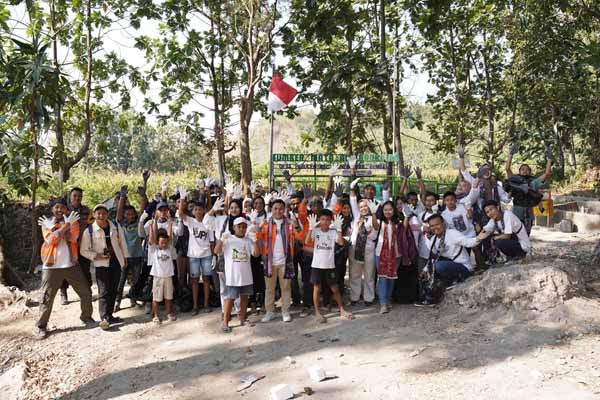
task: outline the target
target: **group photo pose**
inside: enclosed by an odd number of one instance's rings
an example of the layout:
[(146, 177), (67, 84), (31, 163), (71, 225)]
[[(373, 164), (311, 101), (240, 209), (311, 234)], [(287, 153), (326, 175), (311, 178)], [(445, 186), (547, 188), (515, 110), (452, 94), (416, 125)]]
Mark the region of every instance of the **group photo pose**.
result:
[[(81, 203), (85, 198), (82, 188), (72, 188), (69, 199), (59, 198), (53, 201), (50, 215), (40, 217), (39, 224), (43, 232), (43, 296), (34, 337), (44, 339), (53, 301), (59, 289), (63, 304), (70, 284), (81, 300), (81, 322), (89, 327), (96, 323), (105, 330), (124, 322), (118, 315), (126, 298), (132, 307), (145, 307), (150, 320), (157, 325), (176, 322), (178, 314), (188, 313), (193, 317), (219, 310), (222, 316), (221, 332), (228, 333), (238, 326), (258, 323), (291, 322), (294, 317), (311, 318), (320, 325), (328, 321), (323, 310), (338, 309), (341, 320), (353, 321), (353, 311), (379, 304), (379, 314), (390, 314), (395, 303), (434, 307), (451, 287), (490, 268), (497, 268), (526, 257), (529, 250), (533, 202), (547, 182), (554, 158), (548, 151), (546, 171), (533, 179), (529, 165), (520, 166), (518, 175), (511, 174), (512, 147), (508, 155), (506, 188), (485, 162), (472, 174), (465, 165), (465, 149), (459, 148), (459, 178), (455, 189), (439, 193), (425, 185), (422, 168), (403, 168), (397, 178), (396, 194), (389, 176), (379, 186), (356, 174), (357, 157), (349, 156), (346, 166), (351, 176), (342, 176), (340, 165), (332, 165), (323, 187), (296, 184), (290, 172), (284, 171), (282, 184), (277, 190), (253, 181), (247, 188), (226, 174), (224, 183), (210, 177), (199, 177), (194, 188), (170, 187), (168, 181), (161, 182), (161, 190), (150, 201), (144, 191), (152, 172), (144, 171), (135, 199), (140, 208), (131, 205), (132, 195), (125, 184), (110, 202), (115, 211), (103, 203), (88, 208)], [(91, 308), (91, 270), (97, 287), (98, 308), (95, 314)], [(417, 191), (409, 191), (409, 178), (415, 173)]]

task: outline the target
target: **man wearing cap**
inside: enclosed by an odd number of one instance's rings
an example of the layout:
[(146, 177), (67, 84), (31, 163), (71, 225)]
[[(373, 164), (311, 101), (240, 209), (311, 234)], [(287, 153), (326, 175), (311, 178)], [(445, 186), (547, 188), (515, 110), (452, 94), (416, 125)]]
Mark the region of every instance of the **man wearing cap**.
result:
[(94, 223), (87, 228), (83, 234), (81, 245), (81, 254), (92, 262), (96, 270), (96, 278), (98, 286), (99, 300), (100, 327), (105, 330), (109, 328), (111, 324), (122, 322), (121, 318), (113, 317), (113, 313), (122, 269), (126, 268), (126, 260), (128, 253), (123, 230), (109, 220), (107, 207), (101, 203), (93, 208)]
[[(79, 224), (80, 230), (80, 234), (77, 241), (78, 245), (81, 243), (82, 236), (89, 223), (90, 211), (88, 207), (82, 204), (83, 195), (83, 191), (80, 187), (75, 187), (70, 190), (68, 209), (72, 212), (77, 212), (80, 216)], [(90, 269), (90, 261), (81, 256), (79, 251), (78, 263), (90, 287), (92, 286), (92, 279)], [(61, 305), (66, 305), (68, 302), (67, 290), (69, 286), (68, 281), (64, 280), (60, 289), (61, 297)]]
[(49, 218), (43, 216), (37, 221), (41, 227), (44, 240), (41, 249), (41, 257), (43, 264), (40, 307), (40, 313), (34, 333), (35, 339), (42, 339), (46, 337), (46, 329), (55, 297), (64, 280), (71, 284), (80, 298), (81, 313), (80, 319), (87, 326), (92, 326), (94, 322), (92, 318), (92, 297), (90, 288), (81, 270), (77, 265), (78, 260), (79, 216), (78, 212), (72, 212), (67, 216), (67, 203), (63, 198), (54, 202), (52, 209), (53, 216)]

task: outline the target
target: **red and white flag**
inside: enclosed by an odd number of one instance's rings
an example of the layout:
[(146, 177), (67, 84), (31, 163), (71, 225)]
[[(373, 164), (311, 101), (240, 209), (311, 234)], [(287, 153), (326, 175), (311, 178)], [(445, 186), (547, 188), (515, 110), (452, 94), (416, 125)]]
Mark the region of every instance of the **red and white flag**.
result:
[(279, 111), (289, 105), (297, 94), (297, 90), (295, 88), (284, 82), (280, 74), (278, 73), (274, 73), (271, 84), (269, 88), (268, 108), (270, 112), (275, 112)]

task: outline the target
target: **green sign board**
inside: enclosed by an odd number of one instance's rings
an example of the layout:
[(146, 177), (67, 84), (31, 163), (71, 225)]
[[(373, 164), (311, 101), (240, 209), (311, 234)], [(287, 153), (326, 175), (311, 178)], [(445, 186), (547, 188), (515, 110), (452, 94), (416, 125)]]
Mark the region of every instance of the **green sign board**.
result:
[[(323, 162), (338, 163), (347, 162), (349, 155), (347, 154), (305, 154), (283, 153), (273, 154), (273, 162)], [(358, 161), (359, 162), (398, 162), (399, 158), (398, 154), (360, 154), (356, 156)]]

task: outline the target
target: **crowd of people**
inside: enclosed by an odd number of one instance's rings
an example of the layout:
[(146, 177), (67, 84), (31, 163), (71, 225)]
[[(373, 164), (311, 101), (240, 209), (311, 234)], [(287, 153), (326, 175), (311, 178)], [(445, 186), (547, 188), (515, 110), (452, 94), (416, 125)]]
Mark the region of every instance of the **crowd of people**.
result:
[[(553, 159), (548, 151), (546, 171), (535, 179), (529, 165), (521, 165), (516, 176), (511, 171), (512, 157), (519, 149), (512, 145), (506, 166), (508, 180), (502, 185), (488, 164), (481, 165), (473, 177), (466, 167), (464, 149), (459, 148), (460, 172), (456, 190), (440, 194), (426, 188), (420, 168), (402, 170), (400, 192), (393, 199), (388, 181), (379, 187), (356, 177), (356, 156), (350, 156), (347, 161), (352, 177), (345, 182), (338, 165), (331, 166), (327, 188), (295, 187), (291, 174), (285, 174), (286, 182), (279, 191), (266, 191), (254, 181), (244, 190), (227, 175), (223, 183), (211, 178), (198, 179), (193, 190), (178, 186), (169, 194), (169, 181), (162, 182), (161, 191), (149, 199), (146, 193), (150, 172), (143, 172), (143, 184), (137, 190), (139, 209), (130, 204), (128, 187), (124, 186), (114, 197), (114, 208), (104, 203), (89, 209), (83, 205), (83, 190), (76, 187), (71, 189), (68, 200), (60, 198), (53, 201), (50, 215), (39, 218), (44, 240), (41, 250), (42, 274), (40, 313), (33, 336), (44, 339), (54, 300), (59, 290), (62, 304), (68, 304), (67, 289), (70, 284), (81, 300), (81, 323), (89, 327), (98, 325), (105, 330), (124, 321), (116, 315), (121, 310), (125, 284), (129, 281), (128, 297), (132, 306), (145, 307), (153, 323), (160, 325), (163, 320), (176, 321), (178, 312), (209, 313), (220, 307), (223, 332), (231, 332), (230, 320), (237, 315), (240, 325), (248, 324), (248, 313), (263, 314), (260, 322), (267, 323), (277, 318), (276, 303), (280, 306), (282, 322), (292, 322), (292, 308), (303, 318), (313, 318), (318, 324), (327, 322), (323, 309), (338, 306), (341, 319), (353, 320), (353, 308), (379, 303), (380, 314), (390, 313), (393, 303), (413, 303), (418, 306), (431, 306), (438, 302), (445, 291), (476, 273), (526, 256), (530, 248), (530, 233), (533, 220), (532, 208), (541, 198), (538, 190), (549, 178)], [(93, 319), (92, 289), (93, 278), (97, 282), (99, 323)], [(408, 191), (408, 179), (414, 173), (418, 182), (419, 192)], [(163, 304), (167, 317), (160, 317)]]

